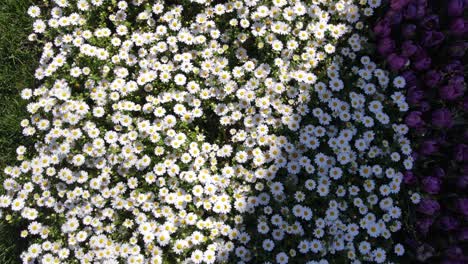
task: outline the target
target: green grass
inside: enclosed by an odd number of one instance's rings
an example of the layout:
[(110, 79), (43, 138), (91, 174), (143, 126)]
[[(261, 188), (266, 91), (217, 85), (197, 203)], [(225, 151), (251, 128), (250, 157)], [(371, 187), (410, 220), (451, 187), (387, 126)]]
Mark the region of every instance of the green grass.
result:
[[(19, 94), (20, 90), (27, 87), (31, 88), (35, 85), (33, 76), (38, 58), (38, 48), (26, 39), (31, 31), (31, 27), (32, 19), (27, 16), (27, 10), (33, 1), (29, 0), (0, 0), (0, 170), (0, 182), (3, 182), (3, 169), (6, 165), (14, 163), (16, 158), (15, 149), (20, 144), (31, 144), (22, 135), (19, 124), (21, 120), (27, 117), (26, 106), (26, 102), (20, 98)], [(19, 263), (19, 254), (24, 248), (24, 240), (19, 238), (20, 227), (8, 225), (0, 221), (0, 264)]]

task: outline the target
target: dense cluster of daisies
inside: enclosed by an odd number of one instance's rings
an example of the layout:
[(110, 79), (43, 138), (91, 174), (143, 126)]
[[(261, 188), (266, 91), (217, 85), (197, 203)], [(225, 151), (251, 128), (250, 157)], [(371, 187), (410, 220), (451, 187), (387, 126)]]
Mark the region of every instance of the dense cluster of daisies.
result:
[(21, 122), (24, 135), (34, 137), (35, 145), (17, 147), (18, 163), (3, 169), (7, 175), (0, 200), (1, 217), (8, 221), (26, 223), (21, 235), (30, 245), (21, 255), (23, 263), (308, 263), (391, 263), (404, 254), (404, 247), (391, 238), (402, 226), (398, 195), (404, 171), (412, 167), (411, 148), (407, 137), (408, 127), (400, 121), (408, 107), (404, 97), (405, 78), (391, 76), (368, 57), (365, 19), (380, 6), (380, 0), (275, 0), (271, 1), (241, 0), (212, 1), (208, 0), (156, 1), (53, 0), (41, 7), (32, 6), (27, 13), (35, 19), (30, 39), (44, 46), (35, 75), (42, 85), (21, 91), (31, 118)]

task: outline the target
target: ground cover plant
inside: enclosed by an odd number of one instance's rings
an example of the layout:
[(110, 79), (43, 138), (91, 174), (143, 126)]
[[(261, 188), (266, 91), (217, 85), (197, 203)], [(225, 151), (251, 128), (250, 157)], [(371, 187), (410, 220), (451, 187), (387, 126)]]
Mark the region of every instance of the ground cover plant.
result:
[[(419, 188), (404, 185), (419, 168), (413, 164), (421, 159), (411, 151), (422, 140), (414, 123), (413, 82), (403, 70), (410, 64), (395, 49), (397, 41), (390, 38), (390, 33), (398, 35), (394, 18), (410, 12), (410, 5), (425, 6), (423, 1), (325, 0), (298, 1), (294, 0), (244, 0), (228, 1), (195, 0), (167, 1), (46, 0), (29, 3), (27, 9), (17, 2), (6, 5), (27, 14), (32, 28), (22, 27), (21, 44), (26, 38), (38, 52), (24, 72), (34, 75), (35, 81), (21, 88), (22, 107), (26, 112), (12, 114), (14, 125), (20, 125), (21, 134), (13, 137), (15, 149), (4, 159), (0, 204), (1, 226), (19, 240), (10, 257), (21, 263), (399, 263), (427, 260), (407, 235), (405, 216), (418, 211), (427, 214), (427, 210), (407, 204), (407, 190), (421, 192)], [(445, 113), (434, 112), (436, 122), (445, 124)], [(462, 147), (456, 146), (456, 160), (464, 163)], [(459, 28), (457, 37), (462, 40), (465, 32)], [(8, 54), (15, 54), (12, 47), (5, 45)], [(463, 255), (457, 253), (455, 261), (463, 261)], [(410, 196), (418, 204), (419, 193)]]

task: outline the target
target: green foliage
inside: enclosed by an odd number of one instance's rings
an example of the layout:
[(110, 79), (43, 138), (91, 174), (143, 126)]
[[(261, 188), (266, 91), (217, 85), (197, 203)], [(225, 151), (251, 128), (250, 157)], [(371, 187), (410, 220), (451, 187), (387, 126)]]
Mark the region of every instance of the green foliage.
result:
[[(16, 148), (19, 144), (30, 144), (22, 135), (19, 122), (27, 116), (26, 105), (19, 95), (21, 89), (34, 86), (34, 72), (36, 64), (38, 51), (27, 39), (28, 35), (31, 31), (31, 20), (26, 13), (28, 8), (33, 1), (29, 0), (0, 0), (0, 169), (2, 170), (6, 164), (14, 162), (16, 156), (15, 152)], [(19, 238), (20, 226), (13, 226), (0, 222), (0, 264), (19, 263), (19, 255), (24, 246), (24, 242)], [(0, 171), (0, 181), (3, 181), (3, 171)]]

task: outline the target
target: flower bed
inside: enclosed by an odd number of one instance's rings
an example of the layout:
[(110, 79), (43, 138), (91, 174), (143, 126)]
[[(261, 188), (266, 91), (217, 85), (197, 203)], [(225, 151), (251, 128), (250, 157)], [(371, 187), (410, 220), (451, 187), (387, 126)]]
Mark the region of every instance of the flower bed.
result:
[(417, 165), (413, 171), (406, 171), (404, 181), (410, 189), (421, 192), (421, 196), (415, 194), (411, 197), (416, 205), (417, 216), (415, 226), (418, 234), (409, 236), (408, 242), (415, 258), (423, 263), (464, 263), (468, 262), (467, 249), (468, 230), (467, 226), (468, 208), (468, 198), (466, 194), (468, 185), (468, 145), (466, 145), (468, 134), (465, 121), (468, 108), (468, 101), (465, 95), (466, 90), (465, 73), (468, 25), (466, 18), (468, 3), (462, 0), (438, 1), (392, 1), (391, 8), (382, 20), (377, 23), (374, 30), (379, 39), (378, 52), (385, 57), (390, 69), (405, 77), (407, 88), (407, 99), (411, 110), (405, 120), (410, 129), (411, 140), (416, 150), (414, 154)]
[[(440, 255), (439, 247), (448, 240), (466, 241), (466, 197), (461, 194), (466, 190), (466, 174), (466, 148), (462, 141), (468, 137), (463, 125), (467, 103), (464, 98), (463, 58), (465, 49), (466, 23), (462, 17), (465, 1), (450, 1), (447, 9), (438, 9), (431, 1), (390, 0), (390, 9), (375, 27), (367, 26), (382, 12), (380, 0), (313, 1), (259, 0), (231, 1), (185, 0), (151, 1), (56, 0), (32, 6), (27, 13), (34, 19), (30, 40), (43, 48), (35, 76), (41, 85), (21, 91), (31, 118), (21, 121), (23, 133), (36, 143), (17, 147), (17, 163), (5, 167), (5, 178), (0, 196), (0, 218), (24, 226), (21, 235), (29, 245), (20, 257), (24, 263), (400, 263), (414, 257), (422, 261), (432, 260)], [(410, 251), (399, 243), (404, 214), (410, 214), (400, 191), (403, 181), (426, 193), (411, 195), (418, 209), (417, 226), (422, 235), (442, 234), (438, 230), (448, 231), (451, 235), (433, 240), (431, 247), (420, 238), (408, 242)], [(453, 261), (464, 261), (463, 244), (447, 250)], [(373, 29), (378, 38), (377, 51), (385, 58), (386, 64), (380, 64), (375, 56), (370, 33)], [(447, 10), (450, 16), (433, 17), (434, 10)], [(450, 33), (439, 29), (448, 25)], [(459, 188), (455, 196), (450, 189)]]

